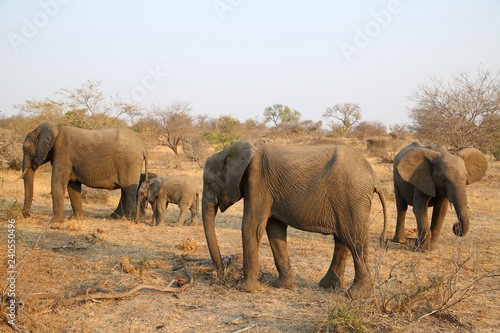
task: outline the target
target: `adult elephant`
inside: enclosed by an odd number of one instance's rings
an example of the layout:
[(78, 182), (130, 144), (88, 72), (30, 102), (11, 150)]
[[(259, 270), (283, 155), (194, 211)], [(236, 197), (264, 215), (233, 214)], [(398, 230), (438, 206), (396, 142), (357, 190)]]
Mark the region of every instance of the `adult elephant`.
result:
[(334, 234), (335, 246), (332, 263), (319, 285), (326, 288), (341, 288), (348, 251), (352, 254), (355, 270), (355, 279), (348, 292), (353, 297), (361, 297), (372, 291), (372, 282), (367, 263), (371, 204), (373, 193), (378, 193), (382, 203), (384, 215), (384, 230), (380, 240), (385, 238), (386, 214), (384, 197), (377, 187), (374, 171), (361, 153), (347, 146), (289, 146), (242, 141), (233, 144), (222, 151), (208, 158), (205, 165), (202, 204), (202, 213), (205, 232), (210, 253), (218, 272), (222, 269), (221, 257), (214, 227), (214, 220), (219, 209), (223, 212), (240, 199), (244, 197), (244, 208), (242, 226), (243, 248), (243, 267), (244, 279), (240, 286), (245, 291), (255, 292), (261, 288), (258, 279), (259, 245), (265, 229), (268, 236), (279, 276), (275, 283), (277, 287), (292, 288), (296, 283), (293, 276), (287, 249), (287, 227), (291, 226), (302, 230), (325, 234)]
[[(481, 179), (484, 175), (488, 166), (487, 160), (479, 150), (471, 148), (462, 149), (455, 155), (451, 154), (443, 147), (439, 145), (429, 146), (424, 146), (416, 141), (401, 150), (395, 157), (393, 170), (394, 186), (397, 210), (397, 223), (395, 235), (392, 241), (399, 242), (405, 242), (405, 218), (408, 205), (412, 206), (417, 221), (418, 231), (417, 247), (422, 250), (427, 251), (437, 247), (442, 225), (446, 215), (449, 202), (453, 204), (459, 221), (453, 225), (453, 232), (458, 236), (466, 235), (469, 229), (470, 223), (466, 186)], [(430, 206), (434, 207), (432, 212), (431, 225), (429, 226), (427, 211)]]
[(83, 212), (81, 196), (81, 184), (91, 187), (113, 190), (121, 187), (121, 198), (117, 208), (111, 216), (115, 218), (123, 216), (131, 218), (135, 215), (135, 204), (143, 160), (147, 175), (147, 161), (146, 152), (141, 136), (127, 128), (113, 128), (98, 130), (89, 130), (69, 126), (57, 125), (47, 122), (41, 124), (26, 136), (23, 146), (23, 174), (25, 193), (25, 200), (23, 210), (23, 216), (28, 217), (33, 198), (34, 186), (34, 174), (38, 167), (50, 161), (52, 165), (52, 174), (51, 185), (53, 204), (53, 222), (59, 222), (63, 220), (63, 208), (65, 191), (67, 187), (73, 210), (72, 218), (77, 219), (83, 218)]

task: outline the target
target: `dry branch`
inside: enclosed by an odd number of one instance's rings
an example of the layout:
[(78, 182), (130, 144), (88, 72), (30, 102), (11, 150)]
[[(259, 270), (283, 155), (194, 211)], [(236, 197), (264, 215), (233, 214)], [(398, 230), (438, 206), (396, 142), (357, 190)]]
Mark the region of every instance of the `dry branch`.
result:
[(120, 292), (113, 292), (100, 288), (89, 288), (81, 289), (75, 292), (69, 293), (59, 292), (61, 293), (43, 293), (27, 295), (19, 298), (24, 299), (24, 301), (36, 299), (58, 299), (59, 304), (101, 299), (119, 299), (133, 296), (138, 291), (146, 289), (169, 293), (179, 293), (186, 290), (193, 285), (194, 279), (191, 273), (185, 268), (185, 272), (189, 279), (189, 282), (183, 285), (179, 288), (171, 286), (176, 280), (171, 281), (168, 286), (156, 286), (144, 284), (140, 284), (126, 291)]
[[(173, 267), (172, 269), (175, 271), (185, 268), (195, 266), (200, 266), (209, 265), (213, 263), (212, 259), (189, 258), (182, 258), (184, 259), (180, 259), (174, 260)], [(241, 257), (241, 254), (233, 254), (222, 258), (222, 264), (223, 266), (227, 266)]]

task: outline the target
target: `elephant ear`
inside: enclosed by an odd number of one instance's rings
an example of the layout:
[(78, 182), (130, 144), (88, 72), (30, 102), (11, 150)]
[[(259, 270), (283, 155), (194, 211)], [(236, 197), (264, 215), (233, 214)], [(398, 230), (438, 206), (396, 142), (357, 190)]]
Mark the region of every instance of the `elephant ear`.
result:
[(240, 184), (243, 176), (256, 150), (255, 146), (250, 141), (240, 141), (228, 147), (220, 153), (222, 158), (220, 165), (220, 171), (218, 175), (219, 180), (222, 184), (221, 193), (218, 194), (219, 203), (219, 207), (222, 213), (223, 212), (241, 198)]
[(149, 192), (147, 200), (150, 202), (154, 200), (158, 195), (160, 191), (161, 187), (161, 183), (156, 179), (151, 180), (146, 182), (150, 182), (149, 187)]
[(468, 173), (467, 184), (470, 184), (480, 180), (485, 174), (488, 168), (488, 164), (487, 160), (483, 154), (479, 150), (472, 148), (466, 148), (459, 151), (457, 155), (463, 159)]
[(400, 161), (397, 167), (398, 172), (403, 179), (408, 182), (427, 195), (432, 197), (436, 196), (435, 184), (432, 178), (432, 160), (441, 156), (441, 153), (425, 148), (413, 148), (406, 153), (405, 155)]
[(59, 130), (57, 126), (51, 123), (43, 123), (38, 126), (36, 130), (38, 134), (38, 141), (36, 147), (36, 165), (42, 165), (45, 161), (50, 151), (53, 147), (54, 142)]

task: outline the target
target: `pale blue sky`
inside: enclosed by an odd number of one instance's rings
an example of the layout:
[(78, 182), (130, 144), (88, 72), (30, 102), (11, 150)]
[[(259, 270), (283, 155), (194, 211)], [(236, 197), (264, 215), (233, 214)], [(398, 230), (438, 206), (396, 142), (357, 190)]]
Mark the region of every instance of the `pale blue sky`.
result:
[(153, 103), (165, 104), (175, 100), (191, 100), (194, 114), (207, 114), (214, 117), (228, 113), (241, 120), (261, 116), (266, 107), (280, 102), (300, 111), (304, 119), (321, 120), (326, 108), (340, 102), (358, 102), (362, 110), (362, 120), (378, 120), (387, 125), (407, 122), (407, 107), (412, 104), (408, 99), (418, 85), (433, 76), (448, 79), (459, 70), (474, 72), (479, 68), (500, 70), (500, 0), (458, 1), (436, 1), (424, 0), (378, 1), (276, 0), (166, 0), (121, 1), (69, 0), (0, 0), (0, 109), (3, 115), (18, 113), (12, 106), (30, 99), (56, 98), (54, 92), (61, 88), (77, 88), (87, 80), (100, 80), (106, 93), (126, 96), (146, 107)]

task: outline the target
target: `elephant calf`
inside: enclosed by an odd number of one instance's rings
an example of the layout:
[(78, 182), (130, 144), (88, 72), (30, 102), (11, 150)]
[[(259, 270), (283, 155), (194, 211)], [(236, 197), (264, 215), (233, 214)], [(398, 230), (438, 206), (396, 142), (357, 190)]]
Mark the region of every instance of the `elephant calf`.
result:
[[(179, 206), (180, 210), (180, 214), (175, 226), (183, 225), (188, 209), (191, 211), (191, 225), (198, 225), (197, 216), (199, 208), (199, 192), (196, 181), (193, 177), (186, 175), (173, 175), (171, 176), (160, 176), (146, 181), (141, 184), (138, 192), (137, 203), (137, 211), (140, 212), (141, 205), (147, 200), (151, 204), (153, 211), (152, 225), (160, 225), (164, 219), (164, 213), (169, 203), (173, 203)], [(137, 217), (140, 217), (138, 212)]]
[[(395, 158), (393, 172), (397, 214), (397, 225), (393, 242), (405, 242), (405, 218), (408, 205), (412, 205), (418, 228), (418, 237), (416, 246), (421, 250), (428, 251), (437, 246), (441, 228), (446, 215), (449, 202), (453, 204), (459, 221), (453, 225), (453, 232), (458, 236), (462, 236), (468, 233), (470, 219), (467, 198), (466, 185), (470, 184), (481, 179), (484, 175), (488, 166), (487, 160), (479, 150), (471, 148), (462, 149), (455, 155), (451, 154), (443, 147), (439, 145), (429, 146), (424, 146), (416, 141), (401, 150)], [(430, 206), (434, 206), (430, 225), (429, 227), (427, 212)]]

